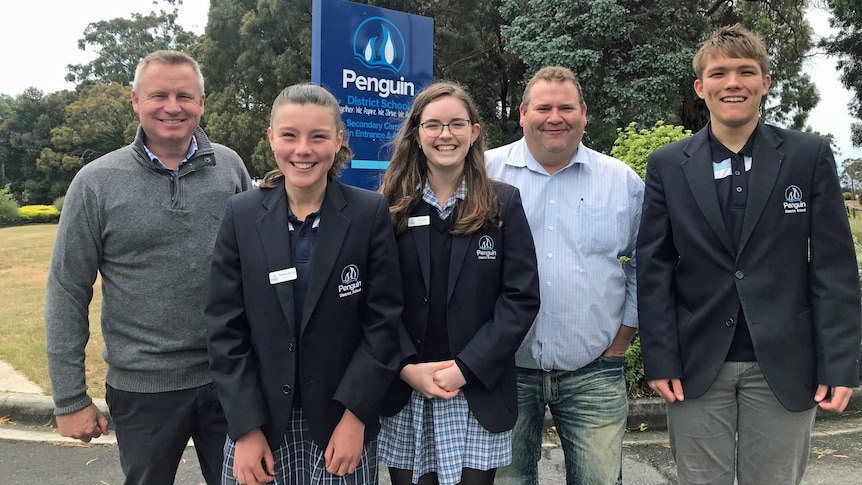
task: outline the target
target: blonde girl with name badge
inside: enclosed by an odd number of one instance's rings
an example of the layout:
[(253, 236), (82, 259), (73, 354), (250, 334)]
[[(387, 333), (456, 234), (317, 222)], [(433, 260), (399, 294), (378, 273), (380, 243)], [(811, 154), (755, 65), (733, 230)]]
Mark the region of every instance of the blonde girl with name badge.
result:
[(380, 461), (388, 466), (393, 485), (418, 484), (492, 485), (497, 468), (511, 462), (511, 432), (517, 416), (514, 354), (528, 330), (539, 308), (537, 266), (533, 242), (517, 188), (489, 180), (485, 173), (484, 147), (477, 109), (464, 89), (448, 81), (432, 84), (416, 96), (396, 140), (391, 163), (385, 174), (380, 192), (387, 198), (395, 228), (404, 293), (402, 357), (400, 374), (385, 398), (379, 445)]
[(400, 359), (398, 336), (402, 297), (395, 241), (386, 199), (373, 192), (344, 185), (335, 180), (339, 169), (351, 156), (337, 100), (321, 86), (304, 84), (285, 87), (274, 102), (267, 134), (278, 168), (265, 176), (260, 188), (230, 199), (216, 244), (206, 318), (211, 371), (229, 424), (222, 484), (377, 484), (376, 441), (381, 400), (398, 370)]

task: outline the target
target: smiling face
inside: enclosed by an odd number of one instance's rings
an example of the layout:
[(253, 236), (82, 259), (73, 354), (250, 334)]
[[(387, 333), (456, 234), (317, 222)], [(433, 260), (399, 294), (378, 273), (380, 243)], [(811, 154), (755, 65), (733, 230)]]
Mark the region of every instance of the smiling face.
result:
[(165, 151), (171, 152), (188, 150), (193, 133), (198, 126), (204, 110), (204, 96), (201, 90), (197, 73), (191, 65), (184, 63), (171, 64), (160, 62), (152, 62), (142, 69), (138, 78), (137, 89), (132, 92), (133, 110), (138, 114), (140, 122), (146, 136), (147, 147), (157, 155)]
[(762, 98), (766, 95), (771, 82), (771, 76), (763, 74), (760, 64), (753, 58), (737, 58), (721, 55), (707, 59), (700, 79), (695, 80), (694, 88), (698, 96), (705, 101), (710, 113), (713, 132), (730, 131), (750, 132), (754, 130), (759, 118), (759, 109)]
[(549, 173), (553, 173), (567, 164), (574, 155), (583, 137), (586, 124), (586, 106), (582, 102), (575, 83), (539, 80), (530, 88), (528, 104), (520, 106), (520, 120), (527, 146), (533, 156)]
[(304, 104), (286, 103), (278, 108), (273, 116), (271, 126), (267, 129), (268, 138), (278, 166), (284, 175), (288, 190), (292, 187), (303, 191), (316, 192), (325, 190), (327, 182), (327, 174), (334, 162), (335, 156), (341, 146), (343, 136), (342, 132), (337, 130), (332, 111), (325, 107), (312, 104)]
[[(427, 159), (429, 173), (433, 175), (448, 172), (463, 172), (464, 163), (471, 144), (478, 138), (480, 131), (480, 125), (470, 120), (467, 108), (462, 102), (452, 96), (443, 96), (427, 104), (420, 117), (420, 125), (417, 129), (417, 139)], [(453, 125), (442, 127), (442, 131), (437, 133), (422, 126), (422, 123), (435, 124), (451, 124), (458, 125), (458, 121), (470, 121), (465, 129), (461, 131), (454, 127), (456, 133), (452, 133)]]

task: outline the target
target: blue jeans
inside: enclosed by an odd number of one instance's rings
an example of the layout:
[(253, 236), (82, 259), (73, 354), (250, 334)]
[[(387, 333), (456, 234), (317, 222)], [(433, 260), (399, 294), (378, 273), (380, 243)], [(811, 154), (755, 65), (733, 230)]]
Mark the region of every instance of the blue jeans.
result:
[(628, 402), (623, 370), (623, 358), (600, 358), (575, 371), (547, 371), (517, 368), (518, 406), (518, 419), (513, 432), (513, 461), (508, 474), (513, 475), (519, 485), (539, 485), (538, 462), (541, 457), (541, 446), (546, 405), (550, 410), (564, 452), (566, 471), (566, 484), (571, 485), (613, 485), (622, 483), (622, 442), (628, 411)]

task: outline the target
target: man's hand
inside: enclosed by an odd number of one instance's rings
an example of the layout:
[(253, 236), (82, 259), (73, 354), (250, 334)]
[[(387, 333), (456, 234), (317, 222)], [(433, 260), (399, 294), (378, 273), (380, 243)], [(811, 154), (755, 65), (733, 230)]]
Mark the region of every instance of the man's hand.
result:
[(360, 462), (363, 447), (365, 424), (350, 411), (346, 409), (341, 419), (333, 432), (324, 454), (327, 472), (339, 476), (353, 474)]
[(617, 333), (609, 347), (601, 354), (605, 357), (624, 357), (627, 350), (634, 336), (637, 332), (637, 328), (630, 327), (621, 324)]
[(669, 403), (685, 400), (680, 378), (670, 378), (668, 379), (656, 379), (648, 381), (649, 387)]
[(829, 397), (829, 392), (830, 386), (819, 384), (814, 397), (815, 402), (817, 402), (820, 408), (829, 411), (839, 413), (843, 412), (848, 404), (853, 392), (852, 388), (841, 386), (831, 386), (832, 393)]
[(406, 365), (400, 372), (400, 378), (427, 398), (439, 397), (445, 399), (450, 399), (458, 394), (459, 390), (449, 391), (439, 386), (434, 380), (435, 373), (441, 370), (455, 365), (454, 360), (433, 362)]
[(90, 405), (74, 413), (64, 415), (56, 416), (56, 420), (58, 431), (61, 436), (74, 438), (82, 441), (88, 443), (94, 438), (109, 434), (108, 427), (108, 420), (98, 408), (95, 404), (91, 403)]
[(240, 437), (235, 444), (233, 467), (233, 475), (241, 485), (259, 485), (273, 482), (274, 460), (271, 450), (260, 428), (255, 428)]

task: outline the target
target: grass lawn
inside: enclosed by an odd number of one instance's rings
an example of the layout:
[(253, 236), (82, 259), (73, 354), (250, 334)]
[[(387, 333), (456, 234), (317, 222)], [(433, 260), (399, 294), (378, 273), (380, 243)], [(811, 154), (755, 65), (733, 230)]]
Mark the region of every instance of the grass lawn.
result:
[[(45, 301), (45, 291), (48, 266), (57, 228), (57, 224), (37, 224), (22, 226), (0, 228), (0, 358), (19, 371), (49, 394), (51, 389), (47, 369), (43, 310)], [(104, 397), (106, 366), (101, 357), (102, 338), (99, 323), (101, 300), (100, 285), (97, 280), (93, 302), (90, 307), (91, 336), (86, 351), (86, 372), (90, 395), (96, 397)]]
[(850, 223), (851, 231), (858, 241), (862, 242), (862, 212), (856, 210), (856, 216), (848, 219)]

